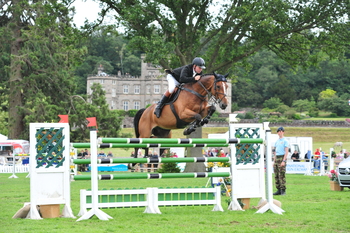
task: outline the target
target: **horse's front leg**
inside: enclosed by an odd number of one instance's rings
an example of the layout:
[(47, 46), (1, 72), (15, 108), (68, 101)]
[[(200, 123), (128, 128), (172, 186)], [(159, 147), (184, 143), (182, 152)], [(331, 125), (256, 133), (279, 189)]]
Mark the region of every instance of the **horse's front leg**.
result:
[(203, 125), (208, 123), (209, 121), (209, 120), (213, 114), (216, 110), (216, 107), (212, 105), (213, 106), (209, 106), (206, 108), (207, 114), (200, 122), (200, 126), (204, 126)]
[(200, 124), (202, 118), (201, 115), (195, 112), (191, 111), (184, 111), (184, 115), (183, 113), (184, 118), (181, 118), (183, 119), (185, 118), (190, 119), (194, 119), (194, 121), (190, 124), (188, 128), (185, 129), (183, 133), (184, 135), (188, 135), (195, 131), (195, 130)]

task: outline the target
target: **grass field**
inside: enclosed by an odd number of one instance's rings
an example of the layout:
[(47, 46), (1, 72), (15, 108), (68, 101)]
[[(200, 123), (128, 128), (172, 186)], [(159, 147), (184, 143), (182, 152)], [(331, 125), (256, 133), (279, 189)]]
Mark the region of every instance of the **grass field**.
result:
[[(335, 142), (343, 142), (343, 148), (350, 152), (350, 128), (327, 128), (305, 127), (285, 127), (285, 136), (311, 137), (313, 137), (313, 152), (316, 148), (320, 148), (328, 154), (331, 147), (332, 149)], [(203, 127), (202, 132), (202, 138), (208, 138), (208, 134), (219, 133), (224, 133), (228, 131), (228, 127)], [(128, 157), (134, 149), (119, 149), (113, 148), (111, 150), (116, 157)], [(187, 138), (182, 134), (183, 130), (172, 130), (172, 138)], [(134, 137), (133, 128), (126, 128), (122, 129), (122, 133), (129, 133), (130, 137)], [(271, 127), (272, 133), (276, 133), (277, 127)]]
[[(227, 198), (223, 196), (222, 202), (225, 212), (213, 212), (211, 206), (165, 207), (160, 207), (162, 214), (143, 214), (144, 208), (106, 209), (102, 210), (114, 218), (108, 221), (102, 221), (95, 217), (91, 219), (78, 222), (74, 219), (59, 218), (38, 220), (22, 219), (12, 219), (13, 215), (22, 207), (24, 202), (30, 202), (30, 179), (24, 177), (28, 174), (17, 174), (18, 179), (7, 179), (12, 174), (0, 174), (0, 233), (33, 232), (37, 233), (58, 232), (106, 232), (141, 233), (154, 232), (175, 232), (194, 233), (203, 232), (207, 233), (256, 232), (349, 232), (350, 226), (349, 218), (350, 194), (350, 189), (346, 188), (343, 192), (331, 191), (329, 185), (329, 178), (325, 176), (310, 176), (287, 174), (287, 196), (275, 196), (274, 198), (282, 202), (282, 208), (285, 212), (282, 216), (269, 211), (263, 214), (256, 214), (257, 209), (249, 209), (245, 211), (228, 211), (226, 202)], [(337, 141), (342, 141), (346, 149), (350, 150), (350, 131), (346, 128), (308, 128), (286, 127), (285, 136), (313, 136), (314, 148), (321, 147), (326, 151)], [(131, 180), (99, 181), (99, 188), (104, 189), (152, 187), (184, 187), (205, 186), (208, 179), (187, 179)], [(76, 181), (71, 183), (71, 206), (75, 216), (79, 211), (79, 189), (89, 189), (91, 185), (90, 181)], [(228, 128), (203, 128), (203, 139), (210, 133), (225, 133)], [(126, 157), (130, 155), (130, 151), (120, 149), (114, 151), (115, 155)], [(184, 138), (180, 129), (173, 132), (173, 137)], [(259, 199), (251, 199), (251, 205), (256, 206)], [(123, 132), (132, 133), (132, 129), (123, 129)], [(272, 128), (272, 132), (276, 132), (276, 128)]]
[[(0, 207), (1, 211), (0, 218), (1, 226), (0, 233), (13, 233), (26, 232), (45, 233), (49, 232), (60, 233), (80, 232), (89, 233), (103, 232), (108, 233), (112, 232), (135, 233), (160, 232), (175, 233), (179, 232), (188, 233), (204, 233), (259, 232), (349, 232), (350, 226), (349, 220), (350, 190), (346, 189), (341, 192), (330, 190), (328, 176), (308, 176), (287, 174), (287, 196), (275, 196), (274, 198), (282, 202), (283, 215), (276, 214), (270, 211), (262, 214), (256, 214), (257, 209), (249, 209), (245, 211), (229, 211), (223, 195), (222, 204), (225, 212), (213, 212), (211, 206), (165, 207), (160, 207), (162, 214), (144, 214), (144, 208), (105, 209), (102, 210), (114, 218), (108, 221), (102, 221), (95, 217), (91, 219), (78, 222), (74, 219), (60, 218), (38, 220), (22, 219), (12, 219), (13, 215), (22, 207), (24, 202), (28, 202), (30, 198), (29, 178), (25, 178), (26, 174), (17, 174), (19, 179), (8, 179), (10, 174), (0, 174)], [(100, 188), (109, 188), (172, 187), (205, 186), (207, 179), (186, 179), (136, 180), (99, 181)], [(76, 181), (71, 183), (71, 205), (75, 216), (79, 211), (79, 189), (90, 188), (90, 181)], [(259, 199), (251, 199), (251, 205), (257, 205)]]

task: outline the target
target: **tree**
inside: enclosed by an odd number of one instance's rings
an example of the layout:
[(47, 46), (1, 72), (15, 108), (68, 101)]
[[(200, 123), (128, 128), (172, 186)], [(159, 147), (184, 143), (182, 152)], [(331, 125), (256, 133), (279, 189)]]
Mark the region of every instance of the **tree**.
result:
[(0, 37), (2, 41), (0, 47), (1, 51), (11, 58), (6, 65), (7, 69), (5, 76), (9, 84), (9, 138), (28, 138), (28, 126), (29, 122), (41, 122), (46, 121), (50, 122), (57, 118), (57, 114), (64, 114), (69, 103), (69, 95), (74, 92), (75, 85), (71, 76), (71, 71), (73, 67), (80, 59), (85, 52), (85, 48), (77, 49), (75, 47), (76, 43), (80, 40), (80, 32), (71, 26), (71, 21), (70, 12), (68, 8), (69, 1), (59, 2), (53, 0), (45, 1), (41, 0), (32, 2), (32, 1), (6, 0), (1, 2), (0, 15), (1, 19), (0, 24)]
[(309, 109), (310, 109), (311, 106), (309, 101), (306, 99), (302, 100), (298, 100), (294, 101), (293, 102), (292, 106), (296, 108), (296, 110), (300, 112), (300, 113)]
[(101, 13), (101, 21), (108, 12), (114, 13), (116, 21), (125, 28), (126, 33), (131, 40), (132, 45), (147, 54), (147, 60), (155, 64), (160, 64), (164, 68), (174, 67), (189, 63), (195, 56), (202, 55), (207, 61), (208, 71), (228, 71), (233, 65), (240, 66), (245, 64), (247, 58), (261, 49), (266, 48), (272, 51), (284, 60), (293, 65), (300, 65), (304, 67), (320, 62), (318, 54), (321, 50), (333, 58), (339, 56), (348, 43), (347, 39), (349, 32), (347, 24), (339, 19), (347, 19), (349, 0), (318, 1), (314, 0), (302, 1), (269, 0), (265, 1), (224, 1), (215, 5), (213, 0), (196, 0), (192, 1), (172, 0), (162, 0), (150, 1), (144, 0), (122, 1), (100, 0), (104, 7)]
[(278, 82), (274, 85), (270, 87), (269, 91), (274, 94), (274, 97), (276, 97), (280, 99), (283, 103), (289, 106), (291, 106), (293, 101), (295, 97), (295, 92), (293, 88), (291, 86), (291, 82), (283, 74), (278, 77)]
[(324, 99), (331, 98), (336, 96), (336, 91), (330, 89), (326, 89), (326, 90), (319, 93), (319, 97), (320, 99)]
[[(322, 44), (322, 50), (334, 57), (338, 56), (347, 44), (347, 40), (349, 31), (346, 24), (339, 22), (339, 18), (346, 18), (348, 11), (348, 0), (320, 1), (313, 0), (311, 4), (300, 1), (269, 0), (265, 1), (225, 1), (216, 6), (212, 0), (195, 0), (191, 1), (175, 0), (158, 0), (152, 1), (144, 0), (122, 1), (100, 0), (103, 6), (101, 14), (101, 21), (109, 11), (114, 14), (118, 23), (123, 26), (130, 41), (130, 46), (146, 53), (146, 61), (160, 65), (164, 68), (174, 68), (191, 63), (192, 59), (197, 56), (201, 56), (206, 60), (207, 72), (217, 71), (223, 73), (229, 70), (234, 71), (238, 67), (247, 67), (247, 58), (264, 48), (272, 51), (284, 60), (293, 65), (301, 64), (305, 67), (318, 62), (317, 50)], [(281, 98), (289, 105), (287, 97), (280, 92)], [(310, 53), (312, 47), (314, 52)]]
[(96, 117), (98, 129), (98, 136), (103, 137), (119, 137), (123, 118), (116, 110), (110, 110), (106, 101), (105, 92), (100, 84), (95, 83), (91, 86), (92, 94), (87, 97), (87, 100), (84, 96), (74, 95), (70, 97), (71, 103), (70, 108), (68, 112), (71, 128), (71, 142), (83, 142), (89, 140), (89, 130), (87, 127), (87, 123), (86, 118), (91, 117)]
[(283, 104), (281, 100), (280, 99), (276, 97), (274, 97), (270, 98), (271, 99), (265, 101), (263, 105), (264, 105), (265, 108), (274, 109)]

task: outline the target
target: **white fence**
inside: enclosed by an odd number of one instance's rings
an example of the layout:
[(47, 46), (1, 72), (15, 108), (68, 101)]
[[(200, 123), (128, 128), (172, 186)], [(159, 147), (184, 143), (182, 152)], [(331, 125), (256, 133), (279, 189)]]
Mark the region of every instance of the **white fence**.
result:
[[(165, 189), (153, 188), (139, 189), (117, 190), (98, 190), (98, 196), (105, 198), (104, 202), (98, 202), (98, 208), (132, 207), (146, 207), (145, 213), (156, 213), (160, 214), (159, 206), (167, 206), (190, 205), (214, 205), (213, 211), (223, 211), (221, 204), (221, 186), (216, 186), (213, 188), (179, 188), (171, 189), (167, 188)], [(92, 203), (87, 203), (87, 197), (92, 198), (92, 191), (83, 189), (80, 192), (80, 211), (78, 216), (82, 216), (87, 213), (87, 209), (92, 209)], [(130, 196), (145, 195), (141, 200), (136, 200)], [(191, 198), (182, 198), (179, 196), (189, 194), (190, 194)], [(164, 198), (169, 200), (159, 200), (159, 195), (164, 195)], [(125, 198), (119, 198), (116, 196), (124, 196), (128, 196)], [(177, 197), (175, 198), (168, 198), (174, 195)], [(109, 200), (108, 196), (110, 196), (114, 200)], [(195, 193), (198, 197), (194, 197)]]
[[(0, 173), (27, 173), (29, 172), (29, 164), (26, 164), (22, 165), (24, 164), (17, 165), (17, 164), (14, 166), (4, 165), (0, 165)], [(15, 166), (15, 172), (13, 170)]]

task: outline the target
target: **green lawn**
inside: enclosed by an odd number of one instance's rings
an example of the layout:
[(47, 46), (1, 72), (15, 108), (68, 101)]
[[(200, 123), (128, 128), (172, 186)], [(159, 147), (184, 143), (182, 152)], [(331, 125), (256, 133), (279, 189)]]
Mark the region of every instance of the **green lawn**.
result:
[[(78, 222), (74, 219), (59, 218), (38, 220), (22, 219), (12, 219), (13, 215), (22, 207), (24, 202), (28, 202), (30, 198), (29, 178), (25, 178), (26, 174), (18, 174), (19, 179), (7, 179), (12, 174), (0, 174), (0, 207), (1, 211), (0, 218), (1, 225), (0, 232), (8, 233), (31, 232), (41, 233), (54, 232), (82, 232), (87, 233), (94, 232), (130, 232), (134, 233), (159, 232), (175, 233), (179, 232), (192, 233), (203, 232), (207, 233), (256, 232), (349, 232), (350, 226), (349, 218), (350, 194), (349, 188), (339, 192), (330, 190), (328, 177), (322, 176), (287, 175), (287, 195), (274, 197), (282, 203), (282, 209), (286, 212), (282, 215), (276, 214), (270, 211), (262, 214), (256, 214), (255, 208), (244, 211), (228, 211), (225, 202), (226, 197), (223, 197), (222, 204), (225, 212), (213, 212), (211, 206), (167, 207), (160, 207), (162, 214), (143, 214), (144, 208), (104, 209), (102, 210), (114, 218), (108, 221), (101, 221), (95, 217), (91, 219)], [(187, 179), (135, 180), (125, 180), (99, 181), (99, 188), (120, 188), (202, 186), (206, 185), (207, 179)], [(90, 181), (76, 181), (71, 183), (71, 206), (75, 216), (79, 211), (79, 189), (90, 188)], [(258, 199), (251, 199), (251, 205), (257, 205)]]

